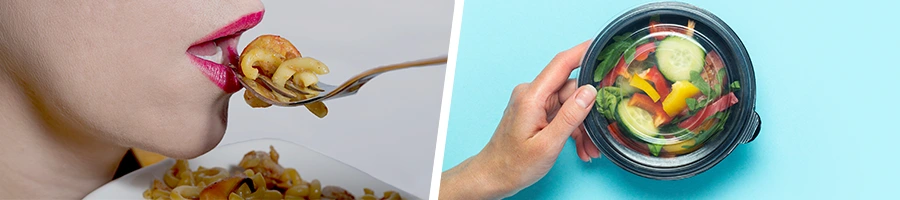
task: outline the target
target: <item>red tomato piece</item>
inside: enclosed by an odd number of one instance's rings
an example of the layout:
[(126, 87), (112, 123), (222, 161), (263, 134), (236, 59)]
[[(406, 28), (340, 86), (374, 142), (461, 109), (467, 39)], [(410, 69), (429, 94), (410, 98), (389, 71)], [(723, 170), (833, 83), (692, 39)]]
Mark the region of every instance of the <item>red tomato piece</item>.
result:
[(617, 77), (619, 76), (630, 77), (630, 73), (629, 75), (627, 71), (627, 66), (626, 66), (624, 61), (624, 57), (620, 57), (620, 58), (618, 62), (614, 68), (601, 80), (600, 87), (612, 86), (615, 82)]
[(738, 99), (736, 97), (732, 92), (727, 93), (729, 94), (724, 95), (709, 105), (703, 108), (694, 115), (678, 124), (678, 127), (690, 130), (695, 130), (702, 125), (704, 120), (716, 113), (723, 111), (734, 104), (738, 103)]
[(638, 61), (643, 61), (648, 57), (650, 53), (655, 51), (656, 46), (654, 42), (650, 42), (636, 47), (635, 53), (635, 57), (634, 59)]

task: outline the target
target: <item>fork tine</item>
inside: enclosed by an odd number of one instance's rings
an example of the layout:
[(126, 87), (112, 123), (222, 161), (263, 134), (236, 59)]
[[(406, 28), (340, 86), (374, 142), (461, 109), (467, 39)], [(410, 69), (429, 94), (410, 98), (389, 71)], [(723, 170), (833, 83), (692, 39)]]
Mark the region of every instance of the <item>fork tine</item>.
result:
[(276, 87), (273, 81), (269, 78), (265, 76), (260, 76), (257, 78), (267, 86), (267, 87), (273, 91), (277, 92), (279, 94), (291, 99), (293, 99), (297, 98), (297, 95), (291, 93), (283, 90), (281, 88), (283, 87)]
[(312, 94), (301, 90), (294, 85), (295, 84), (288, 83), (285, 88), (294, 92), (305, 95), (309, 95)]
[(319, 92), (323, 92), (326, 90), (319, 88), (317, 84), (313, 84), (308, 87), (308, 88)]

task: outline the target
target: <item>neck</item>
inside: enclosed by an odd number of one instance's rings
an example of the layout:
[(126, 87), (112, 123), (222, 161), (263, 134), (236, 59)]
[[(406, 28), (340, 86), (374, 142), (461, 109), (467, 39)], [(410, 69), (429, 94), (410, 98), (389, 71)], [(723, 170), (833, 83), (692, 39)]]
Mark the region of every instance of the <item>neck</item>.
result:
[(1, 198), (24, 199), (66, 199), (81, 198), (93, 190), (111, 180), (119, 162), (127, 149), (94, 137), (63, 125), (51, 119), (52, 113), (47, 113), (47, 109), (28, 95), (27, 90), (5, 73), (0, 73), (0, 128), (0, 135), (4, 139), (0, 139), (0, 176), (4, 177), (0, 185), (0, 194), (6, 194)]

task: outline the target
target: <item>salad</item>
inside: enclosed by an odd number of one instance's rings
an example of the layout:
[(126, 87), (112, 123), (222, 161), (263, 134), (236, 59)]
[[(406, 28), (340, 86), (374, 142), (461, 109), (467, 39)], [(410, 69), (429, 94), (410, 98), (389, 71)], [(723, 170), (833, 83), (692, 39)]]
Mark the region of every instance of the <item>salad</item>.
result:
[(729, 82), (724, 62), (703, 35), (694, 31), (695, 23), (689, 19), (685, 25), (659, 22), (659, 15), (651, 18), (648, 26), (637, 31), (615, 36), (612, 40), (599, 54), (597, 58), (600, 62), (594, 73), (594, 81), (598, 89), (596, 108), (603, 117), (607, 119), (612, 137), (619, 143), (642, 154), (657, 157), (673, 157), (693, 152), (718, 132), (724, 129), (724, 124), (730, 113), (729, 108), (739, 102), (733, 92), (741, 89), (738, 81)]

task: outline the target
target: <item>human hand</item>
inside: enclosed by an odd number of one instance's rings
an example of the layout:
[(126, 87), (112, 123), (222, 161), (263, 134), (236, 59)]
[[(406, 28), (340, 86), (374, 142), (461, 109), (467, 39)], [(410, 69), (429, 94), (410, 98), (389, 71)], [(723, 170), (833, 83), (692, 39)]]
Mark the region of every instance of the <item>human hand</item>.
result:
[(601, 153), (586, 136), (582, 123), (594, 103), (597, 91), (593, 86), (587, 85), (576, 88), (576, 81), (566, 79), (572, 71), (579, 66), (581, 59), (590, 43), (588, 41), (558, 54), (537, 77), (532, 83), (520, 84), (513, 90), (510, 101), (498, 126), (489, 143), (476, 155), (468, 159), (459, 165), (443, 173), (440, 193), (441, 199), (495, 199), (509, 196), (534, 183), (544, 176), (553, 165), (570, 135), (575, 141), (579, 157), (585, 161), (599, 157)]

